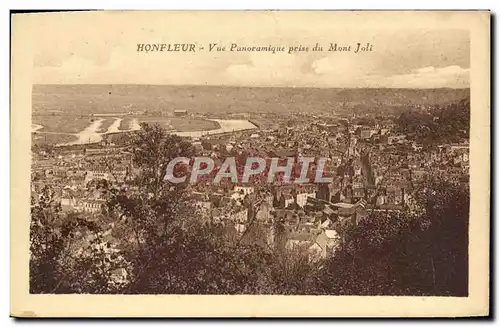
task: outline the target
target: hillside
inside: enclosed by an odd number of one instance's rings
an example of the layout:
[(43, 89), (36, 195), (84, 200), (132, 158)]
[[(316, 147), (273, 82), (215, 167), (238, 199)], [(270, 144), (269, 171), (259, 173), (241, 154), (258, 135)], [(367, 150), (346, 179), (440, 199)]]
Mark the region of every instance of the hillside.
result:
[(311, 111), (312, 112), (335, 112), (341, 114), (355, 111), (361, 113), (369, 111), (390, 114), (400, 114), (407, 105), (443, 105), (455, 102), (469, 96), (469, 89), (345, 89), (291, 88), (234, 87), (218, 86), (172, 86), (150, 85), (34, 85), (33, 90), (33, 110), (39, 112), (61, 111), (68, 114), (74, 113), (83, 114), (98, 112), (120, 112), (134, 110), (166, 110), (185, 109), (189, 111), (222, 114), (232, 112), (273, 112), (278, 113)]
[(401, 132), (413, 134), (415, 139), (422, 143), (427, 144), (456, 143), (469, 138), (470, 128), (470, 102), (467, 97), (458, 102), (444, 106), (435, 108), (429, 112), (424, 113), (409, 111), (403, 112), (396, 120), (397, 127)]

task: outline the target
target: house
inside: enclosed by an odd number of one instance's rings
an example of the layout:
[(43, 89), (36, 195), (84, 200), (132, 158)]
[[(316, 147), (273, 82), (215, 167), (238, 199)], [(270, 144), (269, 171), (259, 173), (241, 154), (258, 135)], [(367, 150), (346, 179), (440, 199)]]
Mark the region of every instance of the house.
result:
[(316, 192), (312, 192), (308, 193), (298, 193), (296, 197), (297, 197), (296, 201), (297, 203), (300, 207), (304, 207), (306, 205), (308, 196), (309, 197), (316, 198)]
[(296, 155), (296, 151), (291, 150), (279, 149), (275, 149), (277, 150), (272, 149), (267, 151), (267, 155), (272, 158), (284, 158), (295, 157)]
[(371, 135), (371, 130), (369, 129), (361, 129), (360, 133), (360, 137), (361, 139), (365, 139), (365, 140), (370, 138), (372, 134)]
[(340, 243), (340, 239), (338, 235), (334, 230), (316, 229), (310, 229), (310, 230), (293, 233), (289, 235), (285, 246), (289, 250), (299, 251), (308, 256), (310, 261), (317, 261), (325, 258), (336, 250)]
[(354, 215), (356, 212), (356, 208), (354, 204), (348, 203), (341, 202), (333, 204), (333, 207), (337, 210), (337, 214), (340, 216), (347, 217)]
[(187, 115), (187, 110), (174, 110), (174, 116), (179, 117), (186, 117)]
[[(333, 223), (331, 219), (326, 216), (323, 216), (320, 221), (319, 227), (323, 229), (325, 229), (333, 225)], [(333, 210), (329, 209), (331, 212), (332, 214), (333, 212)]]
[(298, 213), (296, 210), (282, 209), (278, 209), (274, 212), (276, 212), (276, 220), (285, 224), (290, 225), (296, 225), (300, 222), (299, 218)]
[(64, 211), (75, 211), (78, 206), (78, 202), (76, 198), (74, 197), (62, 197), (60, 201), (61, 209)]
[(105, 205), (106, 201), (102, 199), (83, 199), (79, 204), (79, 209), (84, 212), (95, 213), (101, 212), (103, 208)]
[(285, 196), (284, 194), (285, 208), (289, 208), (287, 207), (291, 206), (296, 203), (295, 200), (294, 196), (290, 194), (286, 194)]
[(87, 183), (90, 181), (98, 179), (102, 179), (110, 181), (114, 181), (116, 180), (120, 181), (124, 179), (127, 173), (127, 171), (125, 170), (109, 172), (104, 170), (88, 170), (85, 175), (85, 183)]
[(367, 204), (366, 200), (362, 199), (354, 204), (341, 202), (333, 204), (333, 207), (336, 208), (339, 220), (343, 221), (350, 220), (353, 224), (357, 224), (357, 223), (362, 217), (366, 216), (366, 210)]

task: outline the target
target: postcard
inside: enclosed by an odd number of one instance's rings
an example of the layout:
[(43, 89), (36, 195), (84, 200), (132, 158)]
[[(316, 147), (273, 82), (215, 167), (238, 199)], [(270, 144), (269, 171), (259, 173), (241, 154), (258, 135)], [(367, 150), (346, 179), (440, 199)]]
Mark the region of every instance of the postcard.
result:
[(11, 52), (11, 315), (15, 317), (460, 317), (489, 315), (490, 129), (490, 11), (86, 11), (13, 14)]

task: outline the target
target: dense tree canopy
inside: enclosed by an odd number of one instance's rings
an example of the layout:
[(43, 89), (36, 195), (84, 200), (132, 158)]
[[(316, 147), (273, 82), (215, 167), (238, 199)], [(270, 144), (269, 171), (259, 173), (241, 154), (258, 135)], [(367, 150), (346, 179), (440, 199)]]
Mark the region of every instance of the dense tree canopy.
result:
[(352, 226), (345, 231), (343, 244), (335, 256), (327, 260), (319, 279), (319, 291), (329, 294), (380, 295), (417, 295), (468, 296), (468, 234), (469, 212), (469, 193), (467, 188), (442, 181), (435, 181), (418, 194), (421, 205), (419, 212), (405, 212), (398, 214), (373, 212), (357, 226)]
[(469, 137), (470, 121), (470, 103), (469, 99), (464, 99), (460, 101), (443, 107), (436, 107), (428, 112), (414, 111), (406, 111), (402, 113), (396, 121), (398, 127), (400, 131), (405, 133), (414, 134), (417, 140), (427, 144), (453, 143)]

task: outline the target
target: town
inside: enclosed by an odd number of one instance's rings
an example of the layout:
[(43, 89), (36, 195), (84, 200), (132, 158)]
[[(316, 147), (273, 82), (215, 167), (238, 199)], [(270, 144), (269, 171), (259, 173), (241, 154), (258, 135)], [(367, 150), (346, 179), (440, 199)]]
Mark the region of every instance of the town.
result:
[[(416, 210), (415, 193), (425, 187), (428, 180), (437, 176), (454, 183), (467, 185), (469, 180), (469, 137), (460, 137), (452, 143), (430, 144), (416, 131), (401, 131), (400, 117), (392, 116), (381, 117), (374, 114), (342, 116), (334, 114), (315, 114), (307, 113), (279, 115), (268, 113), (241, 113), (225, 116), (224, 119), (245, 117), (255, 128), (216, 134), (207, 133), (198, 137), (182, 137), (195, 151), (194, 156), (209, 158), (215, 167), (220, 167), (228, 157), (234, 159), (238, 178), (220, 178), (218, 183), (212, 182), (217, 170), (196, 179), (196, 183), (184, 183), (190, 200), (197, 209), (191, 214), (204, 223), (221, 226), (227, 235), (240, 241), (280, 249), (305, 249), (310, 262), (317, 262), (335, 253), (342, 241), (339, 231), (346, 226), (354, 226), (373, 213), (393, 213)], [(94, 184), (103, 180), (117, 185), (131, 193), (140, 191), (133, 182), (138, 170), (134, 163), (129, 141), (136, 131), (105, 135), (99, 143), (62, 146), (37, 146), (33, 148), (32, 179), (32, 197), (37, 199), (47, 186), (53, 190), (63, 212), (75, 213), (90, 221), (107, 219), (106, 195)], [(291, 157), (296, 163), (302, 158), (324, 158), (324, 169), (331, 177), (327, 183), (287, 183), (277, 177), (271, 184), (265, 171), (244, 176), (247, 158), (261, 158), (265, 163), (274, 158), (283, 162)], [(123, 240), (111, 232), (115, 223), (110, 223), (108, 240), (119, 249)], [(175, 112), (175, 116), (203, 118), (208, 115), (184, 110)], [(296, 177), (310, 175), (311, 171), (304, 173), (300, 166), (294, 166), (291, 173)], [(117, 281), (126, 279), (125, 269), (115, 271)], [(440, 116), (430, 117), (430, 122), (439, 122)]]

